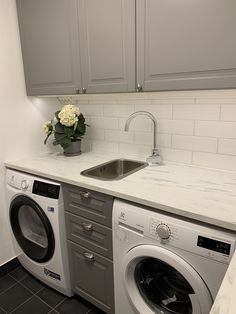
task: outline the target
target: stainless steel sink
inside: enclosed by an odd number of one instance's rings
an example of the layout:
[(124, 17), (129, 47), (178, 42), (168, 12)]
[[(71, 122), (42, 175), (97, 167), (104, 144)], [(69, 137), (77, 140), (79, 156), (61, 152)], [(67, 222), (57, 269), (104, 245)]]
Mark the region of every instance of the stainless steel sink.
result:
[(147, 164), (149, 163), (139, 161), (124, 159), (116, 159), (110, 161), (91, 168), (85, 170), (81, 172), (81, 175), (101, 180), (119, 180), (149, 165)]

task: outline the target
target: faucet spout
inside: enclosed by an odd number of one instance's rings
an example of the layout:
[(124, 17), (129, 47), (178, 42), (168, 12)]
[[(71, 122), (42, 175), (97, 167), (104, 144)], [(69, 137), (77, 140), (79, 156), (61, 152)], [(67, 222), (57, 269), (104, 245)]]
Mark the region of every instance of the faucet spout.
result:
[(157, 127), (157, 123), (156, 119), (150, 112), (144, 111), (136, 111), (128, 117), (127, 121), (126, 121), (124, 130), (127, 131), (129, 130), (130, 122), (131, 124), (132, 119), (140, 115), (148, 116), (152, 121), (153, 123), (153, 145), (152, 154), (151, 156), (147, 158), (147, 161), (151, 163), (155, 163), (160, 164), (161, 162), (161, 158), (159, 154), (159, 151), (157, 147), (156, 133)]

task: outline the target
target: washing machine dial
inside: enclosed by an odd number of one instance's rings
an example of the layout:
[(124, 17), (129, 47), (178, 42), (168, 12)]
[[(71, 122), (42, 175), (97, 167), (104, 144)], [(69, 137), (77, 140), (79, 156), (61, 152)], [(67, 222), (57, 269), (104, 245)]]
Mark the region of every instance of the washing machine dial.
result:
[(165, 239), (169, 239), (171, 234), (171, 231), (168, 225), (161, 223), (156, 227), (156, 231), (159, 237), (164, 240)]
[(21, 183), (21, 188), (24, 192), (25, 191), (27, 190), (29, 186), (29, 182), (26, 180), (22, 180)]

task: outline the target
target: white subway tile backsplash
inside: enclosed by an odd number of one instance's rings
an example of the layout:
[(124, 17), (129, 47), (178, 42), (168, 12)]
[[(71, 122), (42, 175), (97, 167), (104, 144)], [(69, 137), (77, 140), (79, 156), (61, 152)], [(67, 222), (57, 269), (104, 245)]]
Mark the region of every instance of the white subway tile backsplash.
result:
[(176, 134), (189, 135), (193, 135), (194, 129), (194, 121), (182, 120), (166, 120), (162, 119), (158, 121), (158, 131), (161, 133)]
[(162, 134), (158, 133), (157, 136), (157, 145), (159, 146), (168, 148), (169, 147), (170, 149), (172, 142), (172, 136), (169, 134)]
[(153, 145), (153, 133), (151, 132), (140, 132), (136, 131), (135, 133), (134, 131), (134, 140), (135, 144), (152, 145)]
[(155, 116), (157, 120), (162, 119), (172, 119), (172, 105), (135, 105), (135, 111), (147, 111), (151, 113)]
[(129, 155), (143, 158), (147, 157), (151, 155), (152, 149), (151, 144), (150, 146), (146, 145), (142, 145), (128, 144), (122, 143), (120, 144), (119, 145), (119, 150), (121, 154), (125, 154)]
[[(134, 140), (135, 144), (153, 145), (153, 132), (141, 132), (135, 131), (134, 134)], [(171, 135), (167, 134), (161, 134), (157, 133), (157, 146), (166, 147), (171, 147)]]
[(117, 105), (118, 104), (114, 105), (108, 104), (110, 105), (104, 105), (104, 116), (117, 117), (124, 117), (128, 118), (128, 116), (132, 114), (135, 111), (134, 106), (135, 105), (125, 105), (121, 104)]
[(134, 133), (132, 132), (128, 132), (117, 130), (105, 130), (105, 140), (109, 142), (129, 143), (134, 143)]
[(195, 165), (206, 167), (221, 169), (227, 170), (236, 171), (236, 156), (232, 156), (220, 154), (215, 154), (199, 152), (194, 152), (193, 155), (193, 159), (192, 163)]
[[(153, 128), (153, 123), (149, 118), (145, 118), (141, 119), (137, 117), (131, 121), (129, 129), (131, 131), (136, 131), (151, 132)], [(119, 128), (120, 130), (124, 130), (125, 126), (125, 124), (127, 120), (126, 118), (122, 119), (119, 119)]]
[(219, 120), (220, 114), (220, 105), (198, 104), (200, 105), (189, 105), (185, 104), (187, 105), (174, 105), (173, 108), (173, 119), (181, 119), (200, 120)]
[(111, 152), (118, 153), (119, 149), (118, 143), (115, 143), (103, 141), (92, 141), (92, 150), (100, 152)]
[(82, 104), (78, 104), (79, 107), (81, 112), (84, 114), (82, 115), (91, 116), (103, 116), (103, 106), (101, 105), (94, 105)]
[(175, 162), (183, 163), (188, 164), (190, 164), (192, 159), (192, 152), (183, 150), (170, 149), (166, 148), (162, 148), (160, 151), (160, 153), (164, 161), (165, 160)]
[(158, 121), (157, 138), (157, 143), (164, 160), (176, 162), (230, 170), (236, 170), (236, 90), (222, 90), (212, 91), (203, 90), (201, 91), (184, 91), (141, 93), (86, 95), (81, 95), (70, 97), (60, 98), (62, 104), (66, 104), (71, 97), (71, 103), (77, 104), (86, 118), (86, 122), (90, 125), (84, 139), (82, 149), (125, 154), (139, 158), (145, 158), (151, 154), (153, 143), (153, 124), (150, 119), (140, 116), (131, 121), (129, 131), (124, 133), (125, 122), (131, 113), (140, 110), (150, 111)]
[(236, 122), (225, 122), (221, 121), (217, 122), (209, 121), (196, 121), (195, 128), (195, 135), (200, 136), (216, 137), (223, 138), (236, 138)]
[(206, 152), (217, 152), (217, 138), (200, 137), (194, 136), (172, 135), (172, 147), (176, 149), (181, 149), (193, 151)]
[(98, 140), (104, 140), (105, 136), (104, 133), (105, 133), (104, 129), (101, 129), (95, 128), (91, 126), (89, 127), (87, 127), (85, 138), (87, 139)]
[(90, 120), (91, 127), (95, 128), (110, 129), (118, 129), (119, 125), (119, 122), (117, 118), (105, 117), (91, 117)]
[(221, 108), (221, 115), (220, 119), (223, 121), (236, 121), (236, 101), (235, 104), (222, 105)]
[(236, 140), (228, 139), (219, 139), (218, 148), (218, 152), (221, 154), (223, 154), (236, 155)]

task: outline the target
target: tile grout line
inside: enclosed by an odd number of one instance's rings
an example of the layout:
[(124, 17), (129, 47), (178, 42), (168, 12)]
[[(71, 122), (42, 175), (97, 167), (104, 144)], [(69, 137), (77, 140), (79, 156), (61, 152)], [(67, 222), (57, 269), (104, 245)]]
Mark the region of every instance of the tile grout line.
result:
[(54, 310), (58, 313), (59, 313), (56, 308), (64, 302), (67, 298), (66, 296), (65, 298), (56, 305), (53, 309)]
[(5, 309), (0, 306), (0, 310), (2, 311), (6, 314), (8, 313), (4, 310)]
[(11, 314), (12, 313), (26, 303), (34, 297), (34, 295), (31, 296), (19, 305), (11, 311), (7, 313)]

